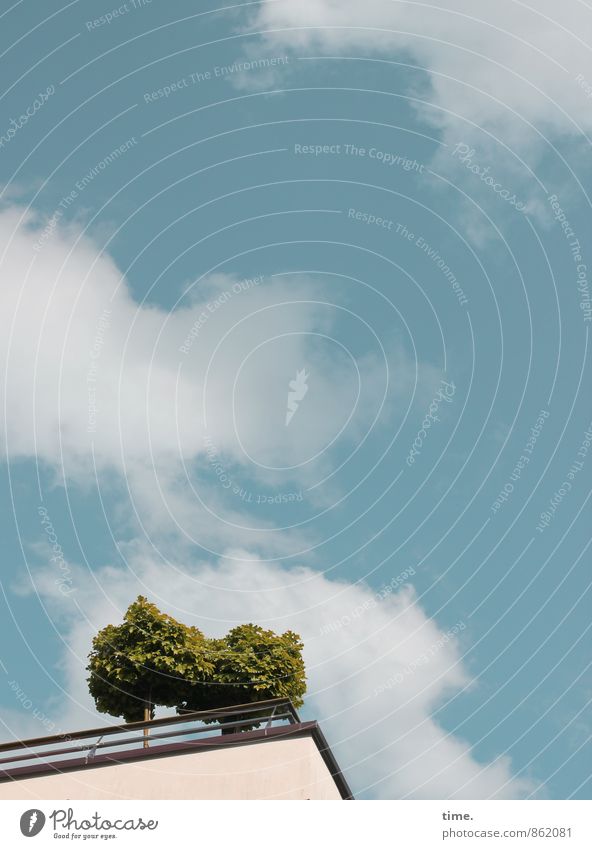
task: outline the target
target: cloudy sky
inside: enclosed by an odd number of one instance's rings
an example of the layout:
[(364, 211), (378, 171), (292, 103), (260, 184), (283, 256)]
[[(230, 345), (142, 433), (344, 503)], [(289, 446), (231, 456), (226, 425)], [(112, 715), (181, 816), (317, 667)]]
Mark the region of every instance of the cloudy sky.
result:
[(213, 636), (245, 620), (303, 635), (309, 684), (303, 716), (319, 719), (357, 796), (367, 798), (590, 798), (590, 542), (592, 449), (590, 200), (592, 111), (592, 11), (583, 3), (449, 0), (430, 4), (400, 0), (274, 0), (201, 8), (188, 1), (128, 0), (124, 4), (20, 0), (0, 11), (0, 316), (3, 556), (0, 628), (0, 734), (6, 739), (97, 725), (83, 670), (94, 632), (120, 616), (138, 593)]

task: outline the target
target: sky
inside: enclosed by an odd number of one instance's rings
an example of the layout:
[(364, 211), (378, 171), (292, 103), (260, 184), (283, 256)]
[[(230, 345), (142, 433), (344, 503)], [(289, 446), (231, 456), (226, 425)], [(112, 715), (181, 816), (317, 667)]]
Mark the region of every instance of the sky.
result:
[(0, 334), (2, 578), (0, 625), (0, 729), (4, 740), (88, 727), (115, 719), (97, 715), (84, 679), (93, 634), (117, 621), (140, 592), (166, 612), (214, 637), (245, 621), (302, 635), (309, 679), (303, 717), (318, 719), (358, 799), (590, 799), (592, 398), (590, 346), (592, 253), (586, 238), (591, 226), (592, 12), (583, 2), (494, 0), (421, 3), (402, 0), (274, 0), (223, 5), (147, 0), (108, 3), (7, 1), (0, 10)]

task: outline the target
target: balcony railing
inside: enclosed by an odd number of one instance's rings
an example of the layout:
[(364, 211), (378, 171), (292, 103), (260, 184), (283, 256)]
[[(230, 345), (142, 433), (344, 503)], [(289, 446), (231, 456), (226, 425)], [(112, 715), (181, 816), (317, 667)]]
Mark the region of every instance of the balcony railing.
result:
[(129, 751), (137, 746), (142, 748), (153, 747), (156, 742), (165, 740), (169, 743), (217, 739), (222, 743), (229, 741), (228, 734), (240, 734), (246, 726), (251, 727), (256, 725), (260, 732), (301, 723), (298, 714), (288, 699), (275, 699), (207, 711), (189, 712), (179, 715), (146, 721), (101, 727), (80, 731), (0, 744), (0, 781), (13, 779), (27, 772), (26, 768), (46, 765), (56, 771), (72, 762), (67, 756), (78, 755), (77, 762), (82, 757), (89, 766), (99, 753), (116, 757), (118, 752)]

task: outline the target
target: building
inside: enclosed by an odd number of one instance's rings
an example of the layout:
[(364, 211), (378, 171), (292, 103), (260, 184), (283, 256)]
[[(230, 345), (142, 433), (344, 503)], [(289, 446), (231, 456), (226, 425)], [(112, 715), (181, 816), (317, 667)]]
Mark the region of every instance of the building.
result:
[[(211, 712), (198, 712), (144, 722), (98, 728), (4, 744), (0, 744), (0, 800), (169, 799), (291, 799), (340, 800), (354, 798), (316, 721), (302, 722), (290, 702), (283, 698)], [(258, 726), (251, 730), (242, 730), (250, 717)]]

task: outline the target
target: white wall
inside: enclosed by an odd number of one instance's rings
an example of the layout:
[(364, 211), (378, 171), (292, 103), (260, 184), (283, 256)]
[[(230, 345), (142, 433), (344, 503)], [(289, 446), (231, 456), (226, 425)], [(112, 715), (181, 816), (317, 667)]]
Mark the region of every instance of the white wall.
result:
[(341, 799), (339, 792), (311, 737), (295, 737), (239, 745), (225, 748), (176, 754), (157, 758), (106, 766), (89, 766), (82, 770), (22, 779), (12, 782), (0, 783), (0, 799), (82, 800), (93, 799)]

